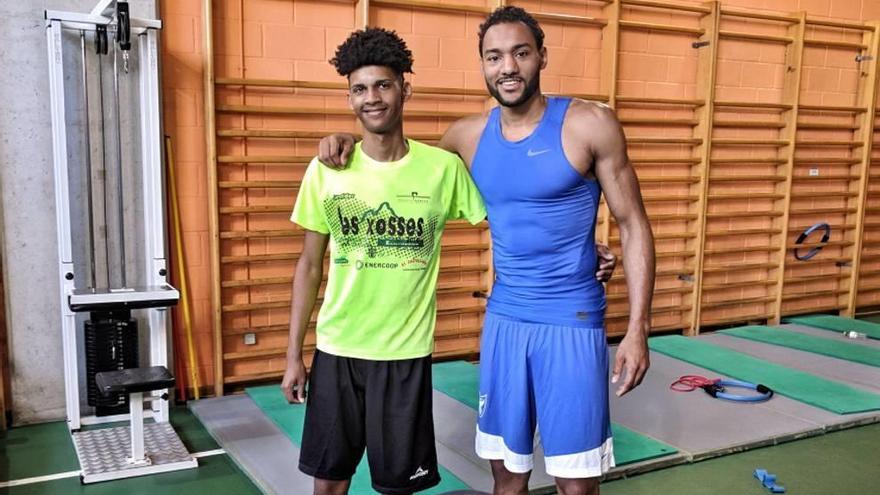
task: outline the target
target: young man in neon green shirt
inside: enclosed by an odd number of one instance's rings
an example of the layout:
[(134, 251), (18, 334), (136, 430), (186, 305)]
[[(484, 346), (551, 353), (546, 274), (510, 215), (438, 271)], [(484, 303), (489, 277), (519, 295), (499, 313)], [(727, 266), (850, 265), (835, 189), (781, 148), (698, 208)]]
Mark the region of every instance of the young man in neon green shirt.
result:
[(289, 402), (304, 402), (307, 376), (302, 357), (302, 343), (322, 278), (324, 254), (329, 241), (331, 253), (330, 271), (317, 326), (317, 349), (312, 365), (299, 469), (315, 478), (315, 494), (344, 494), (366, 447), (374, 488), (381, 493), (412, 493), (439, 484), (432, 415), (431, 358), (436, 313), (435, 290), (439, 266), (440, 236), (447, 219), (465, 219), (475, 225), (486, 217), (483, 202), (460, 158), (446, 151), (404, 138), (402, 127), (403, 105), (413, 91), (402, 75), (411, 71), (412, 55), (397, 34), (376, 27), (354, 32), (338, 49), (332, 63), (349, 82), (349, 105), (364, 127), (364, 140), (357, 145), (349, 168), (335, 171), (313, 160), (305, 174), (291, 219), (305, 229), (303, 249), (294, 277), (287, 367), (281, 387)]

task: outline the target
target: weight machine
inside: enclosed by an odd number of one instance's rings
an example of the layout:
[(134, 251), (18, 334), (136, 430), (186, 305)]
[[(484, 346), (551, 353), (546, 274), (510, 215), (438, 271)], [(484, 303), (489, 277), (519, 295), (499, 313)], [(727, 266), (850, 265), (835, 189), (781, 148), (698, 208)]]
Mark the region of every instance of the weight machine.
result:
[[(168, 369), (168, 308), (176, 304), (180, 293), (166, 282), (165, 235), (158, 71), (157, 33), (162, 21), (132, 18), (126, 1), (101, 0), (89, 14), (45, 10), (48, 54), (59, 264), (60, 296), (67, 420), (82, 469), (81, 480), (87, 483), (197, 467), (197, 462), (188, 452), (169, 423), (168, 390), (175, 383)], [(74, 244), (70, 178), (78, 172), (69, 167), (68, 145), (72, 142), (84, 142), (81, 172), (86, 187), (88, 278), (74, 264)], [(144, 284), (130, 284), (127, 274), (125, 207), (128, 203), (122, 179), (138, 170), (142, 212), (143, 260), (137, 271)], [(99, 263), (95, 229), (95, 199), (101, 199), (104, 209), (106, 285), (99, 286), (96, 274)], [(94, 195), (91, 122), (100, 118), (100, 151), (104, 187), (100, 195)], [(149, 366), (140, 368), (138, 320), (132, 317), (132, 310), (143, 310), (149, 338)], [(120, 78), (125, 82), (136, 75), (138, 79), (138, 105), (127, 107), (120, 106)], [(78, 135), (76, 126), (71, 125), (65, 90), (82, 100), (83, 132)], [(95, 415), (82, 416), (79, 341), (84, 342), (87, 405), (95, 407)], [(115, 285), (110, 274), (114, 266), (111, 251), (111, 198), (116, 206), (115, 238), (120, 283)], [(97, 116), (90, 108), (89, 69), (97, 69), (100, 109)], [(104, 58), (112, 57), (112, 107), (105, 111)], [(140, 151), (134, 163), (123, 165), (126, 130), (138, 131), (131, 147)], [(75, 77), (65, 65), (65, 55), (81, 57), (81, 77)], [(130, 426), (90, 429), (81, 427), (129, 419)], [(112, 117), (114, 144), (108, 151), (106, 135), (108, 117)], [(116, 175), (116, 191), (108, 190), (108, 173), (112, 164)], [(89, 313), (80, 339), (76, 313)], [(135, 124), (128, 129), (120, 116), (124, 110)], [(79, 37), (78, 50), (71, 50), (70, 33)], [(131, 65), (133, 41), (136, 48), (135, 66)], [(154, 421), (146, 424), (143, 417), (151, 417)]]

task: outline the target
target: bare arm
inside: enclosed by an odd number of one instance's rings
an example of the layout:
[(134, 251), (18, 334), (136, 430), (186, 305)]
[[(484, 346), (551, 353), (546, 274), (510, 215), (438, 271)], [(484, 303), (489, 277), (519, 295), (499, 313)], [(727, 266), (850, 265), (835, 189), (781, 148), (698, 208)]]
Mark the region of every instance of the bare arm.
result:
[(617, 391), (617, 395), (623, 395), (640, 383), (649, 365), (647, 346), (647, 338), (650, 331), (650, 313), (655, 277), (655, 258), (653, 237), (642, 199), (636, 174), (627, 156), (626, 141), (620, 124), (613, 112), (606, 107), (598, 107), (594, 113), (595, 122), (592, 128), (596, 138), (592, 140), (591, 149), (594, 160), (596, 176), (600, 183), (608, 205), (617, 222), (620, 231), (630, 308), (630, 314), (626, 336), (619, 347), (613, 373), (613, 382), (617, 381), (622, 370), (626, 370), (626, 379)]
[(488, 118), (488, 113), (470, 116), (460, 119), (449, 126), (439, 142), (438, 147), (459, 155), (465, 163), (466, 167), (470, 170), (472, 163), (481, 134)]
[(292, 288), (289, 340), (287, 355), (287, 365), (281, 387), (286, 399), (291, 403), (302, 403), (305, 398), (305, 389), (307, 378), (302, 355), (303, 340), (312, 314), (323, 275), (323, 262), (328, 239), (328, 235), (306, 230), (304, 240), (303, 250), (296, 267)]

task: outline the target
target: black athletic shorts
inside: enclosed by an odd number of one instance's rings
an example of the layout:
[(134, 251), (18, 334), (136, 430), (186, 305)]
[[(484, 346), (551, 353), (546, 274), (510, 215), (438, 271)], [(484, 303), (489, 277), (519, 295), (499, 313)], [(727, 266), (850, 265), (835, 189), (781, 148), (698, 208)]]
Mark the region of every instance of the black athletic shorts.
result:
[(402, 360), (377, 361), (343, 357), (317, 351), (312, 364), (299, 466), (301, 471), (313, 477), (330, 480), (345, 480), (351, 478), (366, 449), (374, 490), (386, 494), (409, 493), (429, 488), (440, 483), (434, 435), (432, 407), (431, 357)]

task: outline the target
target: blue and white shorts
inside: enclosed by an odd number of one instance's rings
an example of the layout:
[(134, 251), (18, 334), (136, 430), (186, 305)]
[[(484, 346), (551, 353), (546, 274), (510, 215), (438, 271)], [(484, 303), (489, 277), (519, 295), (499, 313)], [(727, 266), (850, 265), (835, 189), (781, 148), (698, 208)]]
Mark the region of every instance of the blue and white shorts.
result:
[(476, 439), (476, 452), (479, 457), (490, 460), (503, 460), (507, 470), (516, 474), (532, 471), (536, 426), (540, 433), (547, 475), (564, 478), (590, 478), (600, 476), (614, 466), (608, 397), (609, 354), (604, 329), (539, 324), (519, 321), (487, 312), (482, 333), (478, 419)]

